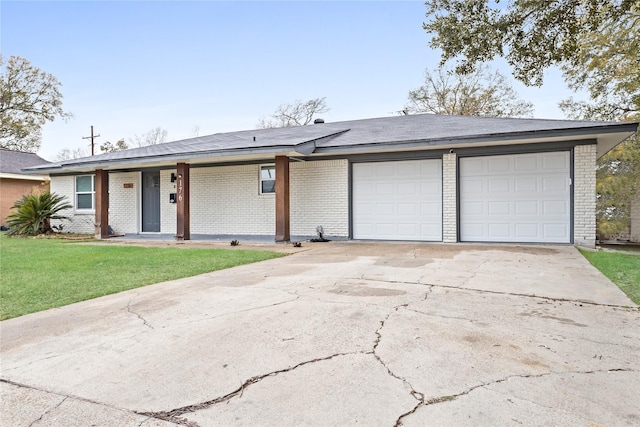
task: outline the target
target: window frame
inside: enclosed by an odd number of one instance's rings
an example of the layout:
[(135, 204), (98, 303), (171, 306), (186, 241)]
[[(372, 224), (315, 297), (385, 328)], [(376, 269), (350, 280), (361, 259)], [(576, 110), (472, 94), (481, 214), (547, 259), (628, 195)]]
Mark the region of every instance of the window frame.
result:
[[(95, 174), (85, 174), (83, 175), (76, 175), (74, 178), (74, 202), (75, 210), (82, 213), (86, 213), (95, 212)], [(78, 191), (78, 178), (83, 177), (91, 177), (91, 191)], [(81, 208), (77, 206), (79, 205), (78, 198), (79, 195), (86, 195), (91, 194), (91, 208)]]
[[(275, 190), (276, 172), (275, 164), (262, 164), (259, 168), (259, 195), (271, 195), (275, 194)], [(266, 169), (273, 169), (273, 179), (263, 179), (262, 171)], [(269, 191), (265, 192), (263, 190), (263, 182), (267, 182), (269, 181), (273, 181), (273, 191)]]

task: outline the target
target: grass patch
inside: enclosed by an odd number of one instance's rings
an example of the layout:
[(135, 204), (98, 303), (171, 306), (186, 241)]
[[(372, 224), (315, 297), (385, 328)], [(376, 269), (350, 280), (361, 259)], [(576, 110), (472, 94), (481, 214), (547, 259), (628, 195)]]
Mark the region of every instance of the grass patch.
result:
[(634, 302), (640, 306), (640, 253), (625, 253), (601, 251), (594, 252), (581, 250), (581, 252), (586, 259), (612, 281)]
[(164, 281), (187, 277), (282, 256), (283, 254), (265, 251), (187, 248), (166, 248), (106, 245), (88, 245), (60, 239), (10, 238), (0, 232), (0, 320), (19, 316)]

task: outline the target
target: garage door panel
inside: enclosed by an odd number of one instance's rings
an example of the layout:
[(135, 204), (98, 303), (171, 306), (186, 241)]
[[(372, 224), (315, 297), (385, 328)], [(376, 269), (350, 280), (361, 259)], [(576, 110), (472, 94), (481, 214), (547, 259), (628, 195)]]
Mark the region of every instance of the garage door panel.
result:
[(536, 171), (538, 168), (538, 157), (534, 155), (524, 155), (515, 159), (515, 171)]
[(397, 211), (398, 215), (408, 216), (414, 216), (418, 214), (419, 212), (419, 208), (417, 203), (399, 203), (397, 206)]
[(562, 155), (565, 153), (547, 153), (542, 155), (542, 169), (546, 171), (551, 171), (555, 170), (562, 171), (568, 170), (569, 166), (569, 160), (568, 156)]
[(497, 157), (487, 159), (487, 167), (488, 171), (493, 173), (498, 172), (506, 172), (510, 171), (510, 159)]
[[(401, 161), (372, 163), (360, 163), (352, 165), (353, 189), (352, 202), (353, 237), (358, 239), (419, 240), (442, 241), (442, 171), (441, 160), (430, 160)], [(369, 184), (362, 192), (363, 180)], [(369, 191), (373, 187), (373, 192)], [(371, 171), (375, 172), (372, 176)]]
[(503, 239), (511, 235), (511, 224), (507, 223), (489, 223), (488, 228), (489, 236), (493, 238)]
[(492, 179), (488, 180), (488, 191), (491, 193), (510, 193), (510, 180), (505, 178), (501, 178), (499, 179)]
[(555, 224), (543, 224), (543, 235), (549, 239), (560, 238), (569, 232), (568, 225), (561, 223)]
[(515, 207), (515, 216), (539, 216), (539, 202), (535, 200), (533, 201), (520, 201), (514, 203)]
[(515, 234), (517, 238), (526, 241), (531, 239), (535, 239), (539, 234), (539, 230), (540, 226), (537, 224), (515, 224)]
[(490, 215), (510, 215), (511, 213), (511, 203), (507, 202), (492, 202), (488, 203), (488, 210)]
[(525, 178), (519, 178), (515, 179), (515, 192), (538, 192), (538, 178), (533, 178), (527, 177)]
[(400, 197), (407, 195), (418, 196), (420, 187), (418, 183), (412, 182), (399, 182), (397, 186), (397, 193)]
[(561, 176), (550, 176), (542, 178), (542, 187), (544, 192), (550, 192), (554, 191), (562, 193), (568, 193), (567, 177)]
[(460, 158), (460, 237), (462, 241), (531, 242), (570, 243), (570, 162), (569, 152), (553, 152), (464, 158)]
[(569, 207), (568, 203), (564, 200), (547, 200), (542, 203), (544, 215), (559, 215), (563, 216), (569, 214)]

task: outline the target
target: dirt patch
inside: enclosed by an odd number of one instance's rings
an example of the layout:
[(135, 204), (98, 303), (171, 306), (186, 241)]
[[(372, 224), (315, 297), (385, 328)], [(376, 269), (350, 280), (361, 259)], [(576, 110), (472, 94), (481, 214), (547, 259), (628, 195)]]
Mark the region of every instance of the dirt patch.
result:
[(375, 263), (376, 266), (384, 266), (402, 268), (417, 268), (433, 262), (433, 259), (429, 258), (385, 258), (379, 258)]
[(400, 290), (396, 289), (382, 288), (377, 288), (371, 287), (364, 285), (357, 286), (351, 285), (340, 285), (335, 288), (328, 291), (328, 292), (336, 294), (362, 297), (393, 296), (405, 294), (407, 292)]

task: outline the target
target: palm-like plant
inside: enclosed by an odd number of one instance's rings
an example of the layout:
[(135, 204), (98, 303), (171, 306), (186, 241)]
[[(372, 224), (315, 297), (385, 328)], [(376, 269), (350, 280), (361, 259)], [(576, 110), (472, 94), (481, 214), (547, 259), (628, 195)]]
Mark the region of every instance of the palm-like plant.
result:
[(59, 214), (61, 210), (72, 208), (70, 204), (65, 202), (65, 197), (54, 193), (46, 192), (41, 193), (34, 193), (24, 196), (15, 203), (12, 208), (14, 210), (7, 218), (7, 224), (8, 230), (7, 234), (12, 235), (36, 235), (46, 233), (52, 231), (50, 220), (68, 219), (67, 217)]

